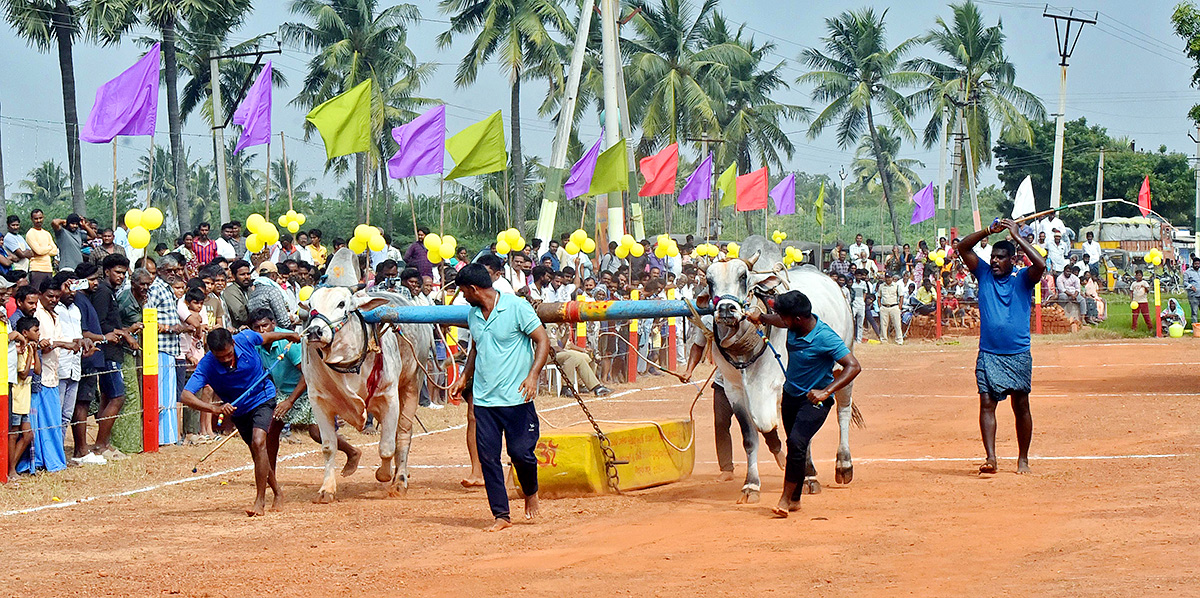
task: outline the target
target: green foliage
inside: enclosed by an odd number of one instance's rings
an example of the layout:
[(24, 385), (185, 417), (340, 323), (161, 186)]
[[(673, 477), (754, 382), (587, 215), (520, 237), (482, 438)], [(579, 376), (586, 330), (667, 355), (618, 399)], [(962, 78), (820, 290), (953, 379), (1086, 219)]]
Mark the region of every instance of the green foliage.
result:
[[(1176, 35), (1185, 41), (1186, 45), (1185, 55), (1195, 63), (1196, 67), (1193, 73), (1191, 84), (1194, 87), (1200, 86), (1200, 9), (1190, 1), (1184, 1), (1176, 5), (1171, 17), (1171, 21)], [(1196, 104), (1189, 111), (1188, 115), (1195, 123), (1200, 124), (1200, 104)]]
[[(1152, 195), (1152, 208), (1177, 225), (1188, 226), (1193, 216), (1195, 192), (1195, 176), (1186, 155), (1174, 152), (1165, 153), (1130, 150), (1126, 140), (1110, 138), (1105, 128), (1097, 125), (1089, 126), (1084, 118), (1066, 123), (1064, 137), (1064, 154), (1061, 191), (1062, 205), (1095, 199), (1099, 149), (1105, 148), (1104, 198), (1122, 198), (1135, 203), (1144, 177), (1149, 176)], [(997, 170), (1005, 192), (1012, 198), (1024, 177), (1030, 175), (1038, 210), (1048, 209), (1053, 166), (1054, 124), (1051, 120), (1032, 124), (1032, 145), (999, 141), (994, 151), (999, 162)], [(1091, 221), (1094, 211), (1093, 205), (1063, 211), (1064, 221), (1073, 229)], [(1111, 203), (1104, 206), (1105, 216), (1139, 216), (1137, 207)], [(1012, 200), (1007, 198), (1000, 208), (1003, 213), (1011, 213)]]

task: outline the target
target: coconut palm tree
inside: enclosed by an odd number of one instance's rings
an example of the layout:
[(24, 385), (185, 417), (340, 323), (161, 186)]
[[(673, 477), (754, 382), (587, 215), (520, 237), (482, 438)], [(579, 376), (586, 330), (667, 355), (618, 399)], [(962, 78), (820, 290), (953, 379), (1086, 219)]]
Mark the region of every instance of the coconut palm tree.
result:
[[(378, 0), (293, 0), (289, 6), (292, 13), (304, 18), (306, 22), (288, 22), (279, 27), (284, 41), (296, 43), (316, 53), (309, 63), (302, 90), (291, 103), (309, 109), (371, 78), (371, 118), (372, 138), (379, 141), (385, 133), (386, 94), (398, 81), (413, 75), (416, 70), (432, 68), (418, 63), (407, 43), (407, 26), (421, 17), (418, 8), (411, 4), (400, 4), (381, 9)], [(380, 163), (381, 150), (376, 143), (368, 153), (355, 155), (355, 184), (352, 188), (360, 217), (365, 215), (362, 191), (374, 166)], [(326, 165), (338, 172), (345, 170), (345, 160)], [(306, 137), (314, 130), (306, 123)]]
[(14, 194), (26, 207), (33, 208), (51, 209), (61, 202), (72, 199), (70, 176), (59, 163), (53, 160), (46, 160), (34, 168), (28, 173), (27, 178), (19, 182), (19, 187), (24, 190)]
[(871, 8), (848, 12), (826, 20), (827, 36), (822, 39), (824, 50), (812, 48), (803, 51), (802, 58), (812, 70), (798, 78), (799, 83), (813, 86), (812, 100), (827, 104), (809, 126), (809, 137), (815, 137), (832, 124), (836, 124), (838, 145), (845, 149), (856, 144), (865, 133), (869, 137), (881, 177), (881, 189), (887, 204), (896, 244), (901, 243), (900, 225), (895, 213), (891, 182), (875, 120), (877, 110), (882, 111), (891, 122), (892, 130), (905, 139), (916, 140), (908, 120), (915, 112), (910, 98), (901, 93), (902, 89), (927, 84), (929, 77), (923, 73), (905, 68), (902, 63), (904, 55), (921, 42), (918, 38), (910, 38), (889, 49), (886, 43), (885, 11), (877, 13)]
[(247, 205), (259, 198), (265, 186), (254, 166), (258, 155), (247, 150), (235, 155), (236, 140), (229, 140), (225, 149), (226, 153), (226, 164), (229, 171), (227, 182), (232, 203)]
[(87, 12), (85, 3), (78, 0), (0, 0), (6, 18), (17, 34), (40, 52), (57, 51), (61, 78), (69, 176), (73, 211), (82, 215), (86, 213), (86, 208), (81, 166), (78, 111), (76, 101), (75, 78), (73, 63), (73, 46), (85, 30), (86, 21), (83, 17)]
[(919, 58), (910, 62), (909, 67), (927, 74), (931, 77), (928, 87), (912, 97), (914, 106), (932, 109), (932, 116), (924, 131), (924, 144), (930, 148), (938, 142), (941, 132), (943, 108), (950, 111), (949, 127), (954, 130), (961, 116), (971, 144), (972, 167), (977, 174), (980, 167), (991, 163), (993, 139), (992, 123), (999, 124), (1001, 138), (1014, 143), (1032, 143), (1030, 120), (1040, 121), (1047, 117), (1045, 107), (1037, 96), (1015, 85), (1015, 67), (1004, 53), (1005, 35), (999, 18), (994, 26), (986, 27), (977, 5), (970, 0), (962, 4), (950, 5), (954, 15), (949, 23), (938, 17), (934, 28), (924, 36), (924, 41), (946, 57), (947, 63), (927, 58)]
[(547, 68), (561, 63), (561, 48), (551, 35), (555, 31), (567, 38), (574, 36), (574, 27), (560, 3), (554, 0), (440, 0), (439, 9), (450, 16), (450, 28), (437, 37), (439, 48), (448, 48), (457, 35), (475, 34), (467, 53), (460, 62), (455, 80), (457, 86), (466, 87), (474, 83), (481, 68), (490, 60), (497, 59), (509, 77), (510, 95), (511, 160), (514, 185), (515, 213), (519, 215), (518, 225), (523, 224), (526, 207), (525, 169), (522, 155), (520, 113), (522, 82), (535, 75), (550, 75), (552, 86), (562, 86), (562, 68)]
[(706, 37), (718, 0), (705, 0), (696, 11), (688, 0), (660, 0), (655, 4), (640, 0), (635, 0), (631, 5), (641, 11), (630, 21), (635, 34), (625, 43), (631, 59), (626, 70), (630, 84), (629, 101), (631, 119), (641, 124), (644, 135), (638, 149), (647, 154), (655, 147), (669, 144), (691, 135), (706, 131), (715, 134), (719, 128), (717, 115), (721, 111), (723, 92), (731, 77), (731, 66), (752, 59), (744, 46), (728, 35)]
[[(877, 133), (883, 153), (883, 161), (887, 170), (894, 191), (910, 196), (922, 185), (922, 181), (913, 169), (925, 167), (921, 161), (914, 159), (898, 158), (902, 142), (901, 138), (884, 125), (879, 125)], [(852, 166), (855, 184), (872, 193), (878, 193), (881, 187), (878, 166), (871, 138), (864, 135), (855, 152), (855, 160)]]

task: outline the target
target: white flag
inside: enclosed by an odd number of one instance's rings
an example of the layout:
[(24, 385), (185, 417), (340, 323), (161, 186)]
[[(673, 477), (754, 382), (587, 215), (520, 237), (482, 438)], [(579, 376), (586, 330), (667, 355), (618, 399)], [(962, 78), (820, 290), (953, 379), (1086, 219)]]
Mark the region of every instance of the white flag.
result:
[(1012, 213), (1012, 218), (1016, 219), (1026, 215), (1034, 213), (1036, 209), (1031, 179), (1030, 176), (1026, 176), (1018, 188), (1015, 198)]

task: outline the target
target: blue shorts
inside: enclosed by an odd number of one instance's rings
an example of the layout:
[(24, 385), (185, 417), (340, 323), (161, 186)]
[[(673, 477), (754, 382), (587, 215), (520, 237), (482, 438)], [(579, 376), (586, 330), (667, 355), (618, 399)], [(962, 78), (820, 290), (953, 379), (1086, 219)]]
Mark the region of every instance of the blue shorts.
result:
[(1033, 363), (1030, 351), (1009, 355), (1002, 355), (979, 351), (975, 372), (979, 394), (987, 394), (992, 401), (1002, 401), (1009, 395), (1015, 393), (1027, 393), (1031, 391), (1032, 368)]
[(99, 375), (98, 380), (99, 387), (103, 398), (110, 399), (126, 395), (125, 383), (121, 369), (123, 364), (106, 360), (105, 367), (106, 372)]
[(17, 428), (23, 424), (30, 422), (29, 414), (16, 414), (10, 412), (10, 416), (9, 418), (10, 424), (10, 428)]

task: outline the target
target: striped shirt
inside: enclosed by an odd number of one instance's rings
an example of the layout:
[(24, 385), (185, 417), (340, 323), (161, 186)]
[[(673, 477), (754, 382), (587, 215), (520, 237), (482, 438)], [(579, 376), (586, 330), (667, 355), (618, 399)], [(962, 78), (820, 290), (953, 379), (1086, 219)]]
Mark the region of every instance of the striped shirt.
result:
[(207, 264), (217, 257), (217, 245), (215, 241), (211, 240), (195, 240), (193, 244), (193, 249), (198, 263), (202, 266)]
[(157, 309), (157, 322), (159, 327), (158, 338), (159, 351), (164, 354), (173, 356), (178, 358), (183, 356), (180, 338), (180, 334), (166, 332), (165, 328), (179, 325), (180, 321), (178, 313), (178, 301), (169, 283), (157, 277), (149, 288), (147, 301), (144, 307)]

